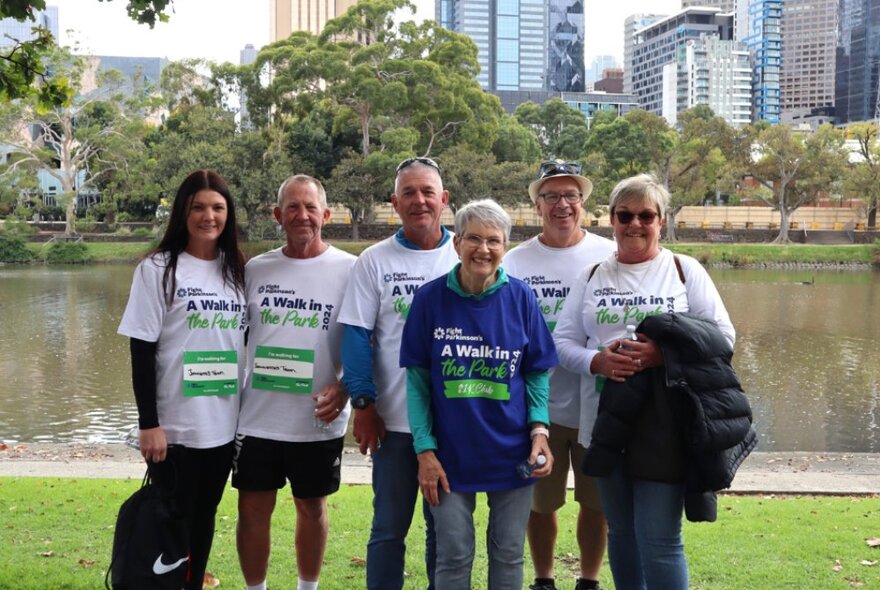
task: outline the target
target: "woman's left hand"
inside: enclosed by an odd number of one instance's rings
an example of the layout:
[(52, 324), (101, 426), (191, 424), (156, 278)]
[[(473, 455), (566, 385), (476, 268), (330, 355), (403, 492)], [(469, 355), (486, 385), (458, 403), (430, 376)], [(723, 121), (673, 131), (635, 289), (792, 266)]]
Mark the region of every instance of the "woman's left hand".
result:
[(549, 442), (547, 438), (544, 434), (536, 434), (532, 439), (532, 446), (529, 458), (529, 462), (533, 464), (537, 462), (538, 455), (545, 455), (546, 461), (544, 465), (536, 468), (531, 474), (531, 477), (538, 478), (545, 477), (551, 474), (554, 459), (549, 447)]
[(642, 334), (637, 334), (639, 341), (622, 340), (615, 353), (626, 356), (632, 359), (634, 365), (632, 369), (635, 372), (639, 372), (645, 369), (650, 368), (663, 366), (664, 362), (662, 351), (656, 342)]

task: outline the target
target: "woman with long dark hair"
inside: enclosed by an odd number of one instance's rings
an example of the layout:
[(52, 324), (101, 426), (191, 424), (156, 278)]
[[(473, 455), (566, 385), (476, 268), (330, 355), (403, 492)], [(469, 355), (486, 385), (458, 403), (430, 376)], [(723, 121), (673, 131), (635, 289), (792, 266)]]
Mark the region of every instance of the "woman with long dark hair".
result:
[(231, 468), (244, 354), (245, 314), (243, 256), (238, 246), (235, 207), (226, 183), (218, 173), (210, 170), (197, 170), (186, 177), (178, 189), (164, 235), (157, 248), (148, 254), (135, 270), (130, 296), (118, 333), (130, 338), (133, 386), (138, 410), (140, 452), (146, 461), (154, 484), (172, 493), (189, 526), (189, 556), (161, 555), (153, 569), (159, 575), (184, 566), (187, 572), (186, 590), (201, 590), (214, 533), (215, 514)]

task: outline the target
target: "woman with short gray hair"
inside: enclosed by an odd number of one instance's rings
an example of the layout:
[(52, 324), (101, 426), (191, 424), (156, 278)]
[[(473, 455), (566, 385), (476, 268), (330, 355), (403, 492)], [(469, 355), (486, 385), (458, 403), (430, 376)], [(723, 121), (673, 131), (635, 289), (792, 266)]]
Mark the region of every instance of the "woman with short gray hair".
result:
[(437, 544), (435, 586), (447, 590), (469, 590), (475, 549), (473, 516), (477, 491), (488, 495), (489, 519), (487, 534), (489, 590), (506, 590), (522, 587), (524, 537), (530, 510), (533, 478), (548, 476), (554, 462), (547, 442), (549, 371), (558, 362), (552, 340), (531, 288), (521, 281), (508, 276), (500, 265), (509, 240), (511, 221), (506, 212), (492, 200), (477, 200), (461, 208), (455, 216), (455, 247), (461, 261), (447, 275), (423, 285), (415, 295), (402, 335), (400, 364), (407, 369), (408, 415), (419, 463), (419, 485), (434, 517)]

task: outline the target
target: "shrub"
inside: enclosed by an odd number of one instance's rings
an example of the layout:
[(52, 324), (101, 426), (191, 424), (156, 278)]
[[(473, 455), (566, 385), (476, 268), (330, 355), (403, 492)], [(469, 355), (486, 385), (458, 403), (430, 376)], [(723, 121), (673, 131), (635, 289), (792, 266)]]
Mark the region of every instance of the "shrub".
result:
[(23, 239), (17, 235), (7, 234), (0, 234), (0, 262), (11, 263), (22, 263), (29, 262), (34, 256), (32, 252), (27, 248)]
[(88, 262), (91, 258), (85, 244), (81, 242), (69, 242), (58, 241), (50, 243), (46, 256), (46, 262), (53, 264), (71, 264)]
[(132, 235), (139, 237), (153, 237), (153, 231), (149, 228), (143, 227), (139, 227), (132, 231)]

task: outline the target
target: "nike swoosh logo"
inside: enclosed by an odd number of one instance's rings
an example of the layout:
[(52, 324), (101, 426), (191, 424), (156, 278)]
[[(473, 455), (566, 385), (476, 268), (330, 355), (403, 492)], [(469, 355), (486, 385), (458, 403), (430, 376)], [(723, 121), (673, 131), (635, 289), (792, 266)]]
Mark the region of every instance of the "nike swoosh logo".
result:
[(181, 559), (173, 563), (169, 564), (164, 564), (162, 561), (163, 554), (160, 554), (157, 558), (153, 565), (153, 572), (157, 575), (162, 575), (172, 571), (188, 560), (188, 557), (181, 558)]

